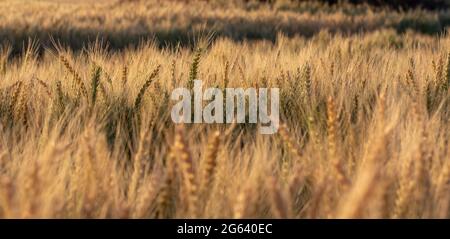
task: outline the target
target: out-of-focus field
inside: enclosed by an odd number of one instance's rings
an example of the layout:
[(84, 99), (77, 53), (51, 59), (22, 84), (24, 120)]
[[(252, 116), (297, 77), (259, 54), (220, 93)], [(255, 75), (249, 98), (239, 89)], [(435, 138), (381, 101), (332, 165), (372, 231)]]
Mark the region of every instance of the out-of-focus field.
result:
[[(113, 1), (91, 2), (0, 0), (0, 218), (15, 218), (252, 218), (450, 218), (450, 40), (445, 31), (448, 13), (417, 10), (402, 12), (347, 5), (328, 6), (315, 3), (292, 4), (279, 2), (273, 5), (254, 3), (147, 1)], [(224, 88), (280, 87), (281, 126), (277, 134), (261, 135), (256, 124), (209, 124), (175, 125), (169, 116), (173, 103), (169, 96), (175, 87), (187, 87), (194, 78), (203, 80), (204, 86)]]
[(0, 38), (2, 42), (9, 42), (19, 49), (24, 41), (31, 37), (40, 40), (41, 44), (49, 45), (50, 35), (73, 49), (78, 49), (100, 37), (105, 40), (114, 48), (121, 48), (151, 39), (156, 39), (161, 43), (192, 43), (192, 38), (200, 33), (214, 32), (215, 36), (224, 36), (235, 40), (252, 39), (262, 39), (274, 41), (279, 31), (288, 36), (299, 36), (310, 37), (322, 31), (345, 34), (355, 34), (376, 31), (382, 29), (392, 29), (401, 34), (408, 31), (429, 34), (441, 34), (450, 24), (450, 12), (446, 10), (436, 11), (412, 10), (405, 12), (397, 12), (384, 9), (376, 9), (368, 6), (336, 5), (325, 5), (321, 3), (291, 3), (287, 1), (277, 1), (273, 5), (263, 4), (252, 1), (245, 3), (241, 1), (125, 1), (106, 0), (98, 1), (84, 0), (80, 1), (40, 0), (29, 1), (19, 0), (2, 0), (0, 6)]

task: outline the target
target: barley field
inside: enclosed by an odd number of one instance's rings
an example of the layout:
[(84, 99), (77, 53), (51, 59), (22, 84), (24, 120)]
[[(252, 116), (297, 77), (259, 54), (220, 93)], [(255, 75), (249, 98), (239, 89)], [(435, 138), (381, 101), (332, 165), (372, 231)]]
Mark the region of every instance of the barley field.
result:
[[(450, 218), (450, 36), (445, 32), (450, 12), (421, 10), (398, 11), (361, 6), (277, 1), (274, 5), (252, 1), (113, 1), (11, 0), (0, 0), (0, 218)], [(173, 89), (187, 86), (195, 79), (201, 79), (206, 87), (233, 88), (280, 88), (280, 126), (276, 134), (266, 135), (258, 133), (259, 124), (175, 124), (169, 115), (175, 102), (169, 98)]]

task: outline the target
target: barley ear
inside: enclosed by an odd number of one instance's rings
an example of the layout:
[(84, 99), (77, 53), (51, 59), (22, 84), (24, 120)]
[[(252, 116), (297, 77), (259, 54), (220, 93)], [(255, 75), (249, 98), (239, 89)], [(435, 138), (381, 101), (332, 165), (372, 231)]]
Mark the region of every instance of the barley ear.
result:
[(144, 95), (146, 91), (153, 81), (154, 79), (159, 73), (161, 66), (162, 65), (158, 65), (148, 77), (143, 85), (140, 89), (140, 90), (136, 98), (134, 103), (134, 107), (135, 111), (138, 111), (140, 108)]
[(200, 61), (202, 50), (202, 48), (197, 48), (197, 49), (194, 54), (193, 60), (192, 61), (190, 70), (189, 75), (189, 79), (187, 85), (188, 89), (193, 89), (194, 84), (194, 80), (196, 80), (198, 75), (198, 69)]
[(412, 193), (414, 189), (414, 181), (410, 179), (412, 177), (410, 160), (405, 159), (400, 166), (401, 168), (399, 174), (398, 182), (398, 186), (396, 190), (396, 196), (394, 204), (393, 218), (404, 218), (408, 211)]
[(223, 87), (224, 89), (228, 87), (229, 81), (229, 63), (227, 60), (225, 63), (224, 74), (223, 83)]
[(415, 63), (413, 59), (412, 58), (410, 59), (409, 68), (406, 75), (406, 83), (409, 87), (413, 94), (413, 96), (418, 96), (420, 92), (419, 87), (418, 87), (415, 75)]
[(294, 159), (298, 161), (301, 159), (302, 155), (300, 149), (300, 147), (294, 137), (289, 133), (288, 128), (286, 125), (287, 124), (280, 124), (279, 129), (279, 133), (281, 137), (283, 142), (285, 143), (288, 148), (289, 152)]
[[(85, 84), (83, 82), (80, 76), (69, 62), (67, 58), (61, 54), (60, 56), (60, 60), (69, 73), (72, 75), (75, 82), (75, 83), (79, 89), (78, 89), (84, 97), (87, 97), (88, 95)], [(79, 93), (78, 91), (77, 93)]]
[(11, 46), (9, 45), (5, 45), (7, 46), (1, 46), (0, 49), (0, 74), (5, 74), (7, 69), (8, 58), (10, 57), (12, 50)]
[(51, 93), (49, 85), (40, 79), (36, 77), (34, 77), (34, 78), (38, 83), (41, 87), (42, 85), (42, 87), (49, 98), (52, 98), (52, 93)]
[(174, 199), (175, 183), (176, 177), (175, 173), (176, 155), (177, 155), (176, 148), (172, 146), (167, 157), (166, 162), (166, 171), (164, 176), (163, 183), (161, 184), (159, 192), (156, 201), (156, 218), (170, 218), (174, 213)]
[(444, 79), (442, 81), (442, 88), (443, 94), (446, 94), (448, 91), (450, 87), (450, 51), (447, 55), (447, 61), (445, 71)]
[(173, 61), (172, 59), (171, 66), (171, 70), (170, 68), (171, 76), (171, 89), (175, 89), (177, 81), (176, 76), (176, 63), (175, 58)]
[(122, 75), (121, 79), (122, 83), (122, 86), (125, 87), (126, 83), (127, 85), (128, 73), (128, 66), (125, 64), (122, 69)]
[(91, 77), (91, 89), (92, 93), (91, 96), (92, 105), (95, 105), (97, 97), (99, 84), (100, 84), (101, 70), (100, 66), (94, 65), (92, 70)]
[(338, 125), (337, 112), (334, 98), (330, 96), (327, 101), (327, 119), (328, 141), (328, 153), (329, 159), (334, 169), (335, 174), (338, 180), (342, 185), (347, 186), (349, 182), (345, 174), (344, 165), (343, 167), (342, 161), (337, 151), (338, 137), (338, 129), (337, 131)]
[(2, 207), (2, 214), (4, 218), (8, 218), (17, 217), (14, 206), (14, 201), (17, 193), (16, 192), (17, 190), (13, 181), (9, 176), (4, 175), (0, 175), (0, 185), (2, 189), (0, 192), (0, 204)]
[(133, 172), (131, 178), (131, 179), (128, 190), (128, 198), (130, 203), (134, 201), (135, 200), (137, 196), (137, 192), (142, 176), (144, 173), (144, 165), (143, 158), (145, 157), (146, 153), (146, 149), (149, 143), (150, 133), (150, 127), (147, 127), (140, 135), (138, 147), (136, 152), (133, 158)]
[(202, 175), (200, 191), (205, 195), (206, 191), (212, 183), (214, 177), (217, 164), (217, 157), (219, 148), (220, 138), (220, 133), (219, 131), (215, 131), (212, 135), (208, 143), (208, 148), (207, 148), (203, 171), (202, 170)]
[(281, 190), (278, 182), (274, 176), (269, 177), (267, 184), (272, 214), (277, 218), (279, 219), (284, 218), (289, 218), (290, 216), (289, 207), (290, 203), (287, 200), (287, 199)]
[(13, 90), (12, 95), (10, 100), (9, 111), (11, 117), (14, 118), (15, 108), (21, 94), (23, 86), (23, 82), (21, 81), (19, 81), (13, 85), (11, 89)]
[(196, 180), (196, 174), (193, 165), (193, 163), (189, 148), (185, 140), (184, 131), (184, 126), (177, 126), (175, 135), (175, 139), (174, 146), (177, 153), (177, 164), (179, 167), (182, 175), (184, 190), (186, 194), (188, 216), (191, 218), (196, 218), (198, 211), (198, 197), (197, 192), (198, 190)]
[(17, 106), (17, 110), (15, 112), (15, 119), (18, 120), (22, 120), (20, 121), (24, 124), (22, 125), (26, 125), (28, 121), (27, 116), (28, 97), (30, 86), (30, 84), (25, 84), (22, 88)]
[(303, 88), (303, 92), (302, 92), (304, 99), (305, 97), (305, 102), (308, 102), (312, 94), (312, 88), (311, 71), (311, 67), (308, 62), (303, 66), (301, 74), (301, 81)]

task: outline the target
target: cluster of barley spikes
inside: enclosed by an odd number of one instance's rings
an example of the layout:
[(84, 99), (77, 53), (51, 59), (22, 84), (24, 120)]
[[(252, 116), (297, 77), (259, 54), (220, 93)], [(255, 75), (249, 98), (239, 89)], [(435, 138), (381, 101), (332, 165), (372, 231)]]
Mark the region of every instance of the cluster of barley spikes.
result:
[[(392, 48), (375, 44), (377, 35), (366, 35), (350, 37), (330, 36), (310, 40), (290, 39), (279, 36), (275, 44), (260, 42), (249, 44), (220, 39), (200, 48), (159, 48), (151, 42), (134, 49), (110, 52), (97, 43), (84, 51), (72, 52), (68, 49), (49, 50), (36, 55), (37, 44), (32, 44), (20, 55), (10, 56), (11, 49), (4, 45), (0, 52), (0, 217), (5, 218), (265, 218), (450, 218), (450, 93), (450, 38), (437, 39), (418, 36), (406, 37), (403, 48)], [(277, 135), (261, 135), (254, 124), (174, 125), (170, 118), (171, 101), (170, 94), (175, 87), (190, 86), (194, 78), (202, 79), (205, 86), (226, 87), (279, 87), (281, 94), (281, 124)]]

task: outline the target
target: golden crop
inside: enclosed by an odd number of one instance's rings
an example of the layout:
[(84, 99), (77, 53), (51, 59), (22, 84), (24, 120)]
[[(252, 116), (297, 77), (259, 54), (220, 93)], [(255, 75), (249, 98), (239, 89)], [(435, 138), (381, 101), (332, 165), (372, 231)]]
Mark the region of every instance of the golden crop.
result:
[[(327, 218), (450, 218), (450, 38), (445, 35), (434, 37), (411, 32), (400, 34), (384, 26), (359, 34), (333, 34), (323, 30), (336, 25), (314, 25), (319, 31), (310, 37), (294, 36), (281, 28), (272, 40), (239, 41), (222, 34), (210, 41), (201, 38), (190, 45), (162, 46), (158, 40), (147, 40), (135, 48), (108, 47), (98, 41), (79, 51), (76, 35), (69, 36), (70, 29), (77, 33), (89, 30), (109, 32), (112, 43), (128, 34), (142, 34), (138, 25), (146, 22), (164, 30), (174, 25), (167, 16), (172, 14), (178, 18), (211, 15), (219, 25), (237, 18), (247, 19), (249, 24), (282, 20), (279, 26), (295, 27), (297, 22), (327, 21), (337, 15), (336, 24), (347, 17), (341, 13), (319, 14), (287, 12), (271, 15), (273, 10), (264, 5), (253, 12), (234, 5), (229, 12), (217, 10), (218, 4), (194, 3), (193, 8), (180, 2), (162, 3), (159, 10), (154, 2), (124, 2), (117, 5), (112, 14), (98, 10), (108, 4), (119, 4), (120, 0), (94, 4), (90, 11), (81, 3), (56, 3), (52, 1), (36, 1), (13, 14), (33, 15), (25, 19), (0, 14), (0, 28), (13, 42), (3, 41), (0, 52), (0, 218)], [(172, 88), (188, 86), (194, 78), (202, 79), (207, 87), (280, 87), (282, 124), (277, 135), (260, 135), (255, 124), (197, 124), (175, 125), (170, 118)], [(34, 28), (36, 33), (44, 29), (61, 35), (51, 47), (46, 45), (46, 35), (39, 42), (29, 41), (18, 54), (16, 47), (21, 36), (31, 36)], [(368, 17), (367, 24), (401, 13), (382, 12)], [(23, 2), (9, 0), (1, 3), (0, 13)], [(134, 5), (142, 6), (127, 18), (127, 9)], [(246, 32), (242, 29), (228, 29), (224, 24), (218, 33), (229, 31)], [(45, 14), (34, 10), (41, 7), (49, 8)], [(197, 6), (212, 10), (199, 12)], [(169, 15), (167, 6), (175, 7)], [(160, 20), (145, 18), (151, 16)]]

